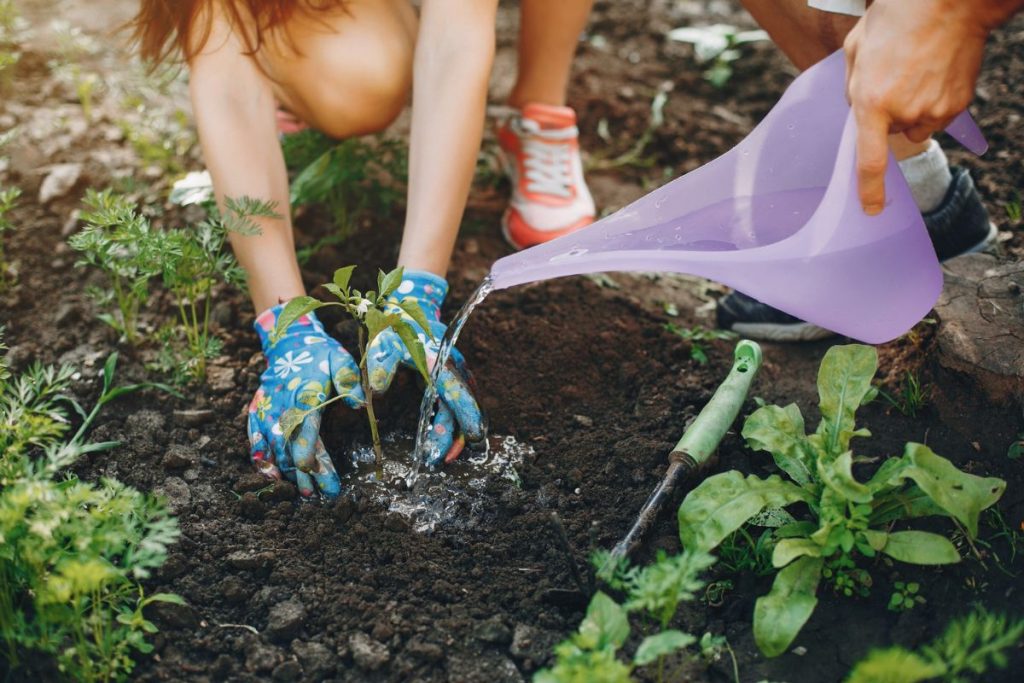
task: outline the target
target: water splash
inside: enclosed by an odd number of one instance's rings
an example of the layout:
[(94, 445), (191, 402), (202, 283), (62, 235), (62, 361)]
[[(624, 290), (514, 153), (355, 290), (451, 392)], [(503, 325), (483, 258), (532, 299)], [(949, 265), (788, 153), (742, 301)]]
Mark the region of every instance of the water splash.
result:
[(441, 455), (437, 452), (430, 452), (427, 441), (436, 410), (437, 394), (436, 386), (442, 370), (446, 365), (461, 331), (471, 313), (494, 289), (492, 276), (488, 275), (469, 298), (449, 325), (439, 347), (431, 373), (431, 381), (425, 390), (421, 405), (413, 454), (414, 467), (408, 478), (410, 485), (414, 484), (419, 474), (420, 464), (435, 460)]

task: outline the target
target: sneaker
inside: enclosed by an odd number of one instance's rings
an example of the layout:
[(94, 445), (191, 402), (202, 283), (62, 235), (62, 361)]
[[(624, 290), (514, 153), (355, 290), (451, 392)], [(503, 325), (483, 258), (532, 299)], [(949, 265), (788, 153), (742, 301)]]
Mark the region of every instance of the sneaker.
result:
[[(997, 230), (991, 221), (967, 169), (951, 166), (952, 181), (944, 199), (937, 208), (922, 215), (939, 260), (945, 261), (961, 255), (983, 251), (995, 242)], [(733, 331), (744, 337), (760, 340), (788, 342), (821, 340), (834, 335), (831, 331), (801, 320), (739, 292), (735, 291), (720, 299), (716, 308), (716, 317), (719, 328)]]
[(518, 250), (551, 240), (587, 226), (595, 220), (595, 205), (584, 180), (578, 142), (578, 132), (575, 113), (571, 108), (539, 104), (529, 104), (499, 127), (498, 136), (502, 161), (512, 185), (510, 205), (502, 219), (503, 233), (510, 244)]

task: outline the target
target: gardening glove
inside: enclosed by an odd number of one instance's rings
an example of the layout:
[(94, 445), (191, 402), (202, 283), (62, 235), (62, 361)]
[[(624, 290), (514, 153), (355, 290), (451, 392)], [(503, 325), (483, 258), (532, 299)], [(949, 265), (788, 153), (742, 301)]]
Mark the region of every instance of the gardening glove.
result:
[(365, 399), (359, 379), (359, 367), (351, 355), (334, 339), (327, 334), (315, 314), (309, 313), (294, 321), (275, 342), (270, 338), (284, 305), (280, 303), (261, 314), (254, 323), (268, 366), (261, 376), (261, 384), (248, 409), (248, 427), (252, 460), (258, 471), (269, 478), (281, 479), (282, 475), (295, 483), (304, 497), (313, 496), (316, 491), (326, 497), (337, 497), (341, 490), (339, 477), (319, 435), (322, 409), (315, 410), (307, 415), (289, 439), (285, 439), (281, 423), (282, 416), (287, 410), (295, 408), (305, 411), (326, 401), (333, 385), (345, 404), (352, 408), (364, 407)]
[[(427, 441), (428, 454), (426, 464), (431, 467), (456, 460), (467, 442), (480, 443), (486, 438), (485, 420), (470, 388), (471, 377), (459, 352), (453, 349), (446, 368), (441, 372), (437, 384), (439, 404)], [(389, 298), (387, 312), (401, 314), (405, 322), (415, 330), (424, 348), (429, 369), (433, 367), (446, 326), (440, 321), (441, 307), (448, 291), (448, 283), (438, 275), (425, 271), (405, 270), (401, 283)], [(395, 331), (389, 328), (381, 333), (369, 344), (367, 364), (370, 386), (374, 393), (385, 392), (390, 385), (400, 365), (415, 369), (413, 358)], [(423, 328), (402, 310), (397, 302), (411, 300), (420, 306), (429, 324), (434, 339), (429, 339)]]

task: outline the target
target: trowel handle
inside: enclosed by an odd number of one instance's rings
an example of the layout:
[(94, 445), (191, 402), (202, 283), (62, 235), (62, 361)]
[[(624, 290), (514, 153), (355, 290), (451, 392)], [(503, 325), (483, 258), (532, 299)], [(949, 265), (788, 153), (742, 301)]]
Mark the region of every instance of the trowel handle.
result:
[(691, 461), (686, 463), (692, 467), (700, 467), (713, 455), (722, 439), (735, 420), (745, 401), (751, 385), (762, 363), (762, 353), (758, 343), (748, 340), (742, 340), (737, 344), (734, 354), (735, 359), (731, 371), (677, 443), (670, 457), (673, 461), (683, 459)]

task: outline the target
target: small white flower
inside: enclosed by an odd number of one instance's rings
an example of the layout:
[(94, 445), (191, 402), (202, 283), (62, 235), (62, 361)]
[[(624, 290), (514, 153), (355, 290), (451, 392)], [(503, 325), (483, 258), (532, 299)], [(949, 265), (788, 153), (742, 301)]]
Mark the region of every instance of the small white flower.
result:
[(301, 366), (312, 362), (314, 357), (307, 351), (303, 350), (297, 356), (293, 356), (293, 351), (286, 352), (283, 357), (277, 359), (274, 368), (274, 374), (279, 378), (284, 379), (293, 373), (301, 371)]
[(368, 299), (363, 298), (357, 305), (356, 311), (360, 316), (364, 316), (372, 304)]

